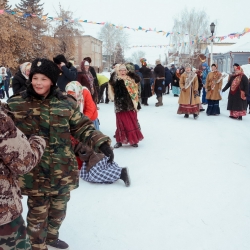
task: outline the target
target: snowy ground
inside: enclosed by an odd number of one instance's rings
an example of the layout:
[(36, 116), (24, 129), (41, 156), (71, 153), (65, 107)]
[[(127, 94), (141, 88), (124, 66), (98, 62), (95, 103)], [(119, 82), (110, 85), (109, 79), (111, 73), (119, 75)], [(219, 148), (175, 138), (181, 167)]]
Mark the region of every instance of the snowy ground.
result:
[[(221, 115), (217, 117), (207, 117), (205, 113), (201, 113), (198, 121), (192, 118), (184, 119), (182, 115), (176, 115), (178, 99), (170, 95), (164, 96), (164, 107), (154, 108), (155, 96), (149, 99), (150, 106), (143, 108), (138, 115), (145, 139), (140, 143), (138, 148), (126, 146), (115, 150), (115, 161), (122, 166), (129, 166), (132, 184), (130, 188), (125, 187), (122, 181), (109, 185), (90, 184), (81, 180), (79, 188), (71, 193), (71, 199), (68, 206), (67, 216), (60, 230), (60, 238), (70, 244), (70, 250), (207, 250), (250, 250), (250, 180), (249, 149), (250, 135), (249, 130), (250, 115), (244, 116), (243, 121), (231, 120), (226, 109), (227, 93), (221, 103)], [(113, 110), (113, 103), (100, 104), (99, 116), (102, 132), (110, 136), (113, 140), (114, 146), (115, 116)], [(24, 197), (24, 218), (27, 212), (26, 201)]]

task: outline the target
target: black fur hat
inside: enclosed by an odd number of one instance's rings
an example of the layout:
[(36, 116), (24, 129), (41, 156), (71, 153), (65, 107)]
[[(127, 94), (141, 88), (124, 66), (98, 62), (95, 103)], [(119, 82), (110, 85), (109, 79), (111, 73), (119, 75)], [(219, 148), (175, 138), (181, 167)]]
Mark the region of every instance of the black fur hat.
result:
[(59, 77), (60, 71), (57, 65), (53, 62), (47, 59), (43, 58), (36, 58), (32, 63), (30, 72), (29, 76), (29, 80), (32, 81), (32, 78), (34, 74), (43, 74), (49, 78), (52, 81), (53, 85), (56, 85), (58, 77)]
[(68, 63), (64, 55), (60, 54), (58, 55), (57, 56), (53, 58), (54, 63), (58, 64), (62, 64), (60, 63), (62, 62), (66, 64)]

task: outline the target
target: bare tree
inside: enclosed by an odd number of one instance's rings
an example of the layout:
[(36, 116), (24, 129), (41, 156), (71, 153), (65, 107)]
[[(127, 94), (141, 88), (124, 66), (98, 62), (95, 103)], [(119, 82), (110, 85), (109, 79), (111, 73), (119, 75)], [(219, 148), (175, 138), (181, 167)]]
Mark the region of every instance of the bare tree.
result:
[(98, 35), (99, 39), (103, 41), (103, 50), (106, 55), (109, 56), (109, 68), (111, 65), (111, 58), (114, 53), (115, 53), (117, 44), (121, 44), (120, 45), (123, 51), (128, 47), (128, 34), (122, 29), (117, 28), (115, 27), (110, 23), (106, 23), (101, 29), (101, 30)]
[(189, 56), (188, 61), (192, 63), (192, 58), (195, 54), (199, 54), (201, 50), (201, 44), (205, 42), (201, 39), (204, 37), (208, 37), (210, 33), (209, 28), (209, 18), (207, 14), (204, 10), (198, 10), (194, 9), (190, 10), (184, 9), (180, 15), (174, 18), (174, 22), (172, 39), (171, 43), (175, 45), (173, 52), (179, 51), (180, 54), (188, 54)]
[(127, 59), (127, 61), (129, 61), (135, 64), (136, 64), (140, 65), (140, 59), (146, 56), (146, 53), (144, 51), (140, 50), (133, 52), (130, 58)]

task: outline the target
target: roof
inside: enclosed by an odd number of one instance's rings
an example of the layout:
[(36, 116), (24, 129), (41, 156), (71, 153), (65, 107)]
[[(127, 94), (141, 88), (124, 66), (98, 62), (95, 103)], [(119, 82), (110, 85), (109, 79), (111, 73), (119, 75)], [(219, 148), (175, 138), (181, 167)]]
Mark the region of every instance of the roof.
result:
[[(218, 46), (214, 45), (213, 48), (213, 52), (214, 54), (219, 53), (217, 54), (221, 53), (223, 54), (229, 52), (249, 52), (250, 54), (250, 41), (246, 41), (242, 43), (237, 43), (233, 45), (229, 46)], [(210, 45), (207, 47), (210, 54), (211, 51), (211, 45)]]

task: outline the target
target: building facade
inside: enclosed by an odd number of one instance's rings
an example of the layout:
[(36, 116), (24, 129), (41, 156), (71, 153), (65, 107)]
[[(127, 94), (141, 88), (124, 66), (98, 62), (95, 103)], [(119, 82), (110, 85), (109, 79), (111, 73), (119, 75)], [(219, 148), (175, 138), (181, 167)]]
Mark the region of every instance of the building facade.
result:
[(87, 35), (82, 35), (84, 36), (76, 36), (75, 39), (75, 43), (76, 49), (74, 57), (75, 63), (75, 65), (80, 65), (81, 61), (86, 57), (90, 57), (92, 61), (91, 64), (96, 70), (97, 72), (101, 72), (102, 70), (102, 60), (103, 62), (102, 53), (102, 41), (91, 36)]

